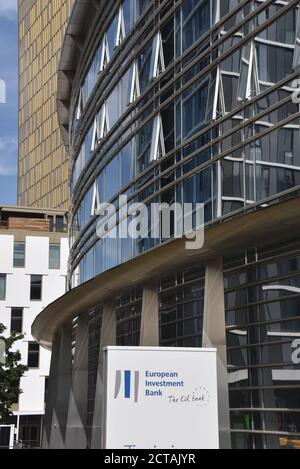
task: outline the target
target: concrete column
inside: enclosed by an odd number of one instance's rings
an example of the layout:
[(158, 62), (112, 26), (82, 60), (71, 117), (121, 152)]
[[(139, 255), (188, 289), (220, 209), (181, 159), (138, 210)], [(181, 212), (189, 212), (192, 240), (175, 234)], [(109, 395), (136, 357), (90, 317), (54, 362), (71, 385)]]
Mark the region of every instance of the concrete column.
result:
[(51, 364), (50, 369), (50, 374), (48, 380), (48, 387), (46, 407), (45, 413), (44, 426), (42, 448), (45, 449), (49, 449), (50, 443), (52, 424), (53, 414), (57, 391), (57, 379), (59, 359), (61, 337), (61, 333), (57, 333), (54, 338), (52, 346)]
[[(51, 417), (51, 432), (49, 442), (49, 449), (65, 449), (65, 439), (67, 423), (68, 405), (72, 379), (72, 323), (70, 322), (62, 327), (58, 334), (57, 343), (54, 348), (53, 368), (54, 370), (53, 378), (56, 382), (52, 389), (52, 395), (49, 401)], [(57, 373), (55, 375), (55, 368), (57, 369)]]
[(218, 352), (217, 358), (218, 360), (218, 388), (219, 410), (220, 444), (221, 449), (231, 449), (231, 444), (230, 421), (228, 383), (227, 356), (226, 340), (225, 317), (223, 261), (223, 259), (217, 259), (208, 263), (206, 267), (205, 282), (204, 314), (203, 329), (203, 348), (216, 348)]
[(145, 285), (143, 292), (142, 315), (141, 321), (140, 342), (140, 346), (159, 346), (159, 302), (157, 284)]
[(87, 445), (87, 412), (88, 390), (88, 359), (89, 337), (89, 314), (84, 314), (79, 317), (76, 338), (74, 364), (73, 368), (72, 385), (69, 398), (67, 427), (66, 436), (66, 441), (65, 445), (66, 449), (86, 449)]
[(102, 427), (103, 405), (103, 365), (104, 367), (103, 358), (103, 348), (116, 345), (116, 313), (114, 303), (105, 303), (103, 307), (102, 323), (100, 344), (98, 365), (97, 380), (95, 398), (94, 410), (93, 425), (91, 447), (93, 449), (101, 449), (102, 441)]

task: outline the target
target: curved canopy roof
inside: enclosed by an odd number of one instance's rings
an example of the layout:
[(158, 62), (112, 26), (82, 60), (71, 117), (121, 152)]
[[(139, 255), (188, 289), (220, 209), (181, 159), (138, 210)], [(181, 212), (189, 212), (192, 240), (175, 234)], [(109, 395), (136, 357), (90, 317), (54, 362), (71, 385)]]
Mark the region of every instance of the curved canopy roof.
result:
[(293, 233), (299, 233), (300, 225), (300, 200), (298, 196), (297, 198), (273, 205), (267, 208), (258, 207), (250, 213), (246, 212), (240, 216), (232, 217), (205, 230), (204, 246), (199, 250), (187, 250), (183, 239), (173, 240), (107, 272), (72, 290), (44, 309), (36, 319), (32, 328), (32, 335), (46, 348), (51, 349), (52, 343), (55, 333), (66, 321), (71, 320), (99, 304), (112, 299), (126, 289), (148, 283), (173, 270), (173, 271), (185, 265), (201, 264), (212, 258), (233, 255), (250, 246), (269, 243), (275, 238), (277, 242), (288, 238)]

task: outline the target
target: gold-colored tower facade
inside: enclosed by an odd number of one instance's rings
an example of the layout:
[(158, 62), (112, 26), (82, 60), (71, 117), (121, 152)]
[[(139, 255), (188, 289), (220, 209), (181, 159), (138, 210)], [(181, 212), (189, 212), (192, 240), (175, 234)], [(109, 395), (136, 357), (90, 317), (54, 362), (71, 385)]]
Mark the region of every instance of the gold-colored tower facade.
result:
[(18, 173), (18, 204), (24, 206), (35, 206), (41, 208), (68, 208), (68, 161), (67, 154), (63, 145), (57, 119), (56, 106), (57, 70), (61, 47), (73, 0), (18, 0), (19, 12), (19, 150)]

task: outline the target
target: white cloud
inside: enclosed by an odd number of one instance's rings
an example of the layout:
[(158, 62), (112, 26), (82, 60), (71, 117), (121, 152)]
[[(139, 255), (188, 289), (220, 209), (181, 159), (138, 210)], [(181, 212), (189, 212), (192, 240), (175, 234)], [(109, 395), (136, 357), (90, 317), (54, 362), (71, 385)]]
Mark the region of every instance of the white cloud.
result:
[(18, 143), (16, 138), (6, 137), (0, 139), (0, 176), (6, 176), (15, 175), (17, 172), (17, 159)]
[(4, 17), (4, 18), (12, 20), (12, 19), (16, 19), (17, 13), (17, 0), (0, 0), (0, 17)]

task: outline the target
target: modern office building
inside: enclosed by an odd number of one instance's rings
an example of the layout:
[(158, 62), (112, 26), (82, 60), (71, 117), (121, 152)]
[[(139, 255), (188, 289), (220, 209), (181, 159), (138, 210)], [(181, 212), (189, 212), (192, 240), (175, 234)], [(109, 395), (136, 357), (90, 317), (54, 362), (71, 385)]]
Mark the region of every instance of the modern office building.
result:
[(19, 151), (18, 174), (18, 204), (22, 206), (68, 209), (68, 168), (67, 153), (63, 145), (57, 119), (56, 106), (57, 76), (57, 70), (62, 41), (73, 0), (50, 1), (36, 0), (18, 0), (19, 14)]
[(16, 439), (23, 441), (23, 448), (39, 448), (41, 443), (41, 431), (44, 414), (51, 355), (47, 350), (41, 348), (31, 335), (31, 327), (34, 320), (41, 309), (60, 296), (65, 293), (66, 287), (68, 248), (65, 219), (65, 212), (51, 210), (43, 212), (41, 210), (17, 207), (0, 207), (0, 322), (7, 328), (6, 334), (16, 333), (25, 336), (15, 344), (15, 350), (21, 351), (22, 363), (29, 367), (20, 383), (22, 393), (12, 409), (14, 416), (9, 423), (15, 424), (16, 430)]
[[(102, 347), (108, 345), (215, 346), (218, 350), (220, 440), (222, 448), (300, 448), (300, 154), (298, 89), (299, 85), (300, 29), (299, 1), (267, 0), (138, 0), (98, 1), (75, 1), (63, 45), (59, 69), (58, 94), (58, 119), (70, 157), (70, 184), (71, 194), (70, 231), (69, 292), (42, 311), (33, 325), (33, 334), (42, 346), (53, 350), (44, 438), (44, 448), (101, 447)], [(191, 214), (198, 203), (204, 206), (205, 223), (204, 242), (200, 249), (187, 249), (185, 238), (167, 237), (158, 223), (155, 237), (126, 238), (121, 230), (133, 221), (136, 203), (144, 203), (151, 210), (151, 203), (191, 205)], [(112, 202), (119, 217), (119, 225), (107, 218), (107, 228), (118, 233), (115, 239), (101, 234), (103, 219), (100, 209), (101, 202)], [(127, 196), (132, 215), (125, 219), (120, 194)], [(199, 228), (193, 216), (193, 229)], [(153, 231), (150, 222), (145, 231)]]

